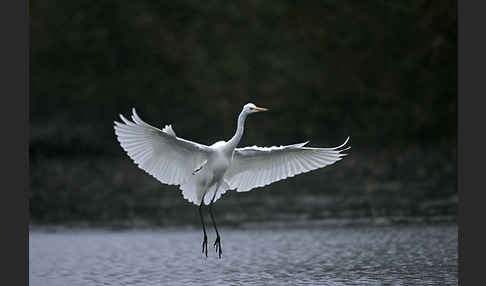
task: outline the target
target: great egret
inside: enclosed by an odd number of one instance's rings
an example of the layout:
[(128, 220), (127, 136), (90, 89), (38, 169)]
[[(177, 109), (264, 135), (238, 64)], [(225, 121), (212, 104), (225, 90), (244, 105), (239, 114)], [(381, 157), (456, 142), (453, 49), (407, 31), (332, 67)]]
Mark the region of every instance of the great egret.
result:
[(202, 211), (203, 204), (209, 205), (209, 210), (217, 237), (213, 245), (220, 258), (222, 253), (220, 236), (216, 224), (212, 210), (212, 205), (228, 190), (235, 189), (239, 192), (245, 192), (257, 187), (261, 187), (286, 178), (333, 164), (347, 154), (340, 153), (351, 147), (343, 148), (348, 141), (349, 136), (342, 145), (332, 148), (318, 148), (304, 147), (308, 142), (285, 146), (237, 148), (243, 134), (245, 121), (249, 114), (268, 110), (248, 102), (243, 108), (238, 118), (236, 134), (228, 141), (219, 141), (210, 146), (197, 143), (177, 137), (170, 124), (161, 130), (144, 122), (132, 108), (132, 122), (120, 114), (123, 123), (115, 121), (114, 129), (118, 140), (122, 147), (139, 167), (163, 183), (171, 185), (179, 185), (184, 198), (199, 206), (199, 212), (204, 236), (202, 246), (202, 250), (207, 257), (207, 236)]

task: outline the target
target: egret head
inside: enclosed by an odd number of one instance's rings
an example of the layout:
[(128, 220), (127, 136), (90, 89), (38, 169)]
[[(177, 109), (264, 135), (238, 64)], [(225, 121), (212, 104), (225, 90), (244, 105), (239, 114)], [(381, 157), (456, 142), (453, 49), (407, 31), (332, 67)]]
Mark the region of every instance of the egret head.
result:
[(256, 105), (252, 103), (248, 103), (243, 107), (243, 111), (246, 113), (252, 113), (264, 111), (267, 111), (268, 109), (260, 107), (254, 106)]

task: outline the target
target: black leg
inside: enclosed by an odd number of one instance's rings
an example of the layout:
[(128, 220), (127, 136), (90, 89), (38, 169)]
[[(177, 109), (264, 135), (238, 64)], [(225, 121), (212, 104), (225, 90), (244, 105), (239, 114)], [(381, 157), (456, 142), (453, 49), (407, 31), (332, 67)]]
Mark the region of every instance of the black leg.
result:
[(202, 208), (204, 201), (202, 200), (200, 205), (199, 208), (199, 212), (204, 235), (202, 246), (202, 253), (206, 253), (205, 254), (207, 258), (207, 236), (204, 221), (202, 210)]
[(220, 237), (216, 224), (212, 210), (213, 201), (211, 201), (211, 202), (209, 205), (210, 214), (215, 230), (217, 236), (216, 240), (214, 244), (215, 249), (219, 256), (219, 258), (221, 258), (222, 252), (221, 246)]

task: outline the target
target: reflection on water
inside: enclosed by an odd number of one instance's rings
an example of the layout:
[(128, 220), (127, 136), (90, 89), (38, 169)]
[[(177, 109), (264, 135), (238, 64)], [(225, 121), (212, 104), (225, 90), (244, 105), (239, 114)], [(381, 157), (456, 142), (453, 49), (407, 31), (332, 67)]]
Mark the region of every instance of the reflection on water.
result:
[[(207, 259), (201, 255), (202, 233), (198, 230), (123, 231), (119, 232), (99, 231), (69, 231), (52, 233), (31, 231), (29, 237), (29, 274), (30, 285), (239, 285), (303, 285), (457, 285), (457, 226), (409, 226), (274, 230), (242, 230), (222, 229), (223, 260), (218, 259), (214, 250), (210, 249)], [(210, 247), (215, 237), (213, 233), (209, 233)]]

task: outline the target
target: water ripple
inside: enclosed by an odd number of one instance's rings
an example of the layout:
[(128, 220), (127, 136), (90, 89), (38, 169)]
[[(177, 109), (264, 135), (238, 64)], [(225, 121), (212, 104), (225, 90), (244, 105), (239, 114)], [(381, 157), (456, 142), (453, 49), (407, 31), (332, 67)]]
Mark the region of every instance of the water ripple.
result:
[[(231, 285), (433, 285), (457, 285), (457, 226), (445, 226), (364, 227), (323, 229), (263, 230), (238, 230), (222, 229), (223, 260), (218, 259), (213, 249), (209, 248), (208, 259), (201, 255), (202, 232), (189, 230), (128, 231), (118, 232), (96, 231), (69, 231), (50, 233), (35, 231), (29, 234), (29, 285)], [(209, 246), (215, 237), (211, 232)]]

